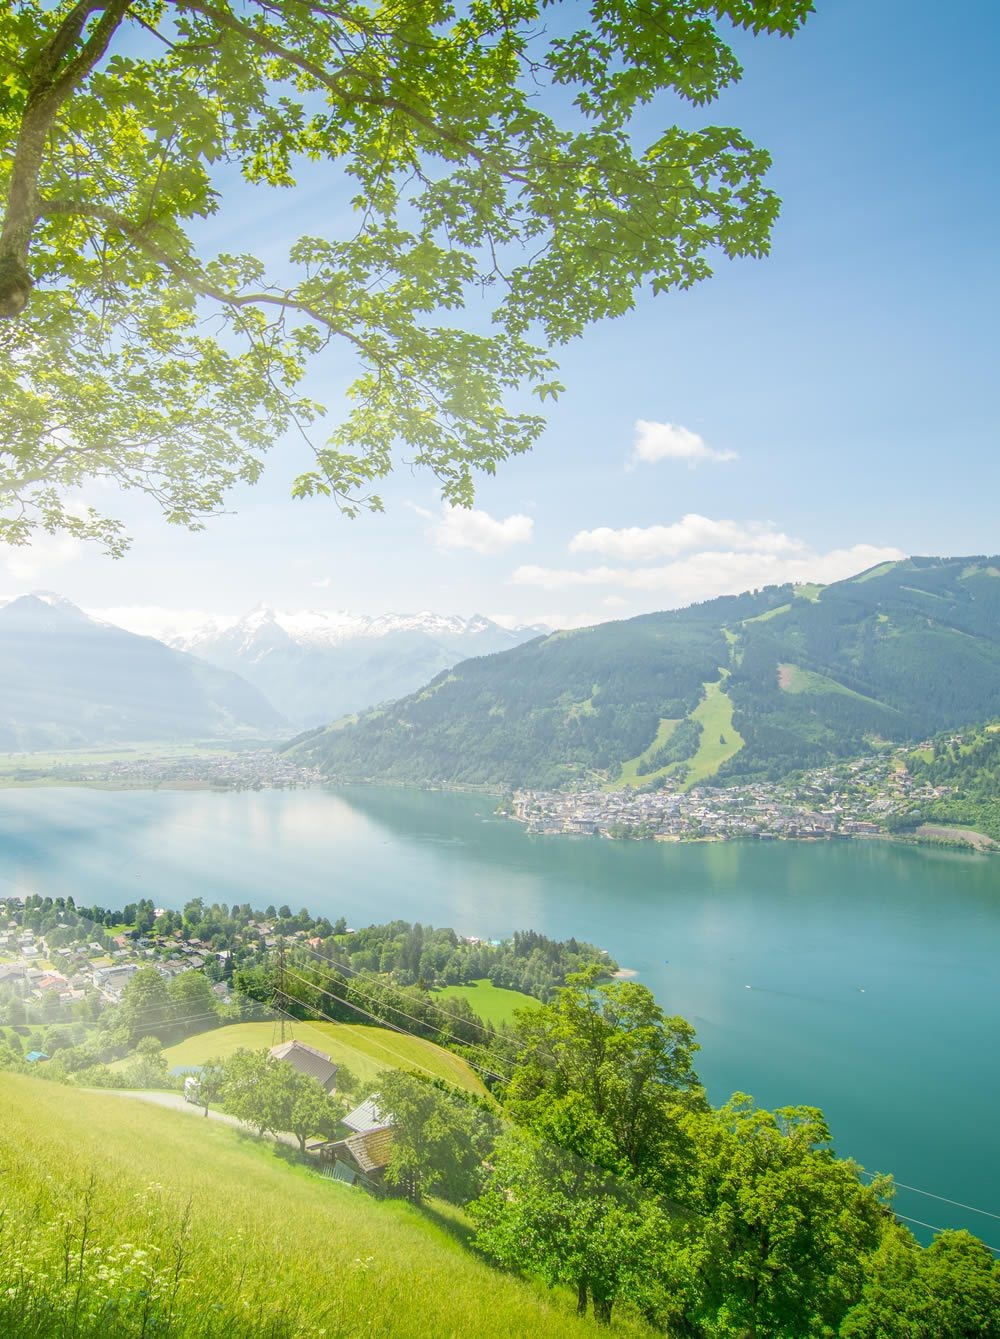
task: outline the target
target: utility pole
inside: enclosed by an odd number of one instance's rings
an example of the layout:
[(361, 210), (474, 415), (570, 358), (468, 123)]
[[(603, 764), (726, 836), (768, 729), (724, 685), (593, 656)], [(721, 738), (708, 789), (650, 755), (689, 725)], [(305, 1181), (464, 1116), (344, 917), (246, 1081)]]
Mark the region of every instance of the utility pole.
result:
[(284, 1001), (287, 997), (285, 989), (285, 945), (283, 939), (279, 941), (277, 952), (278, 958), (278, 966), (277, 977), (274, 994), (272, 998), (272, 1006), (278, 1011), (280, 1032), (280, 1045), (285, 1043), (286, 1015)]

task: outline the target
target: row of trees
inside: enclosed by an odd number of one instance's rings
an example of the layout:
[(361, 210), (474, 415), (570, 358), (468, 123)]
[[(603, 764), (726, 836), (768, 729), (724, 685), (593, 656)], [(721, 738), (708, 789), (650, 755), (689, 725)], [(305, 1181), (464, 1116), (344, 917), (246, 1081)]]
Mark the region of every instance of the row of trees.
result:
[[(535, 931), (516, 931), (512, 938), (494, 943), (461, 939), (453, 929), (398, 921), (369, 926), (323, 942), (319, 952), (330, 964), (354, 973), (388, 976), (396, 986), (418, 986), (425, 989), (488, 978), (497, 986), (515, 989), (544, 1000), (565, 982), (567, 975), (602, 955), (595, 946), (572, 938), (559, 942)], [(617, 964), (605, 957), (608, 972), (616, 970)]]

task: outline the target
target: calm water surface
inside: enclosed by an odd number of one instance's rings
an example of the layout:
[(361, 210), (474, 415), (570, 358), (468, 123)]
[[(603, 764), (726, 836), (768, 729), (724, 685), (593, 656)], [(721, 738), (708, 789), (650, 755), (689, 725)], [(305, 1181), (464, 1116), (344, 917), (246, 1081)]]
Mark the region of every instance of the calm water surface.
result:
[[(0, 791), (0, 892), (72, 894), (78, 903), (116, 905), (144, 896), (174, 908), (196, 895), (212, 901), (288, 904), (361, 924), (401, 917), (492, 938), (529, 926), (561, 938), (573, 934), (606, 948), (654, 990), (662, 1006), (693, 1021), (702, 1045), (698, 1067), (714, 1101), (742, 1089), (769, 1106), (807, 1102), (825, 1109), (838, 1151), (934, 1193), (1000, 1214), (1000, 860), (876, 843), (705, 844), (621, 843), (584, 838), (529, 838), (518, 825), (492, 818), (489, 798), (352, 787), (348, 790), (226, 794), (38, 789)], [(1000, 1247), (1000, 1221), (900, 1190), (898, 1211), (937, 1226), (965, 1226)]]

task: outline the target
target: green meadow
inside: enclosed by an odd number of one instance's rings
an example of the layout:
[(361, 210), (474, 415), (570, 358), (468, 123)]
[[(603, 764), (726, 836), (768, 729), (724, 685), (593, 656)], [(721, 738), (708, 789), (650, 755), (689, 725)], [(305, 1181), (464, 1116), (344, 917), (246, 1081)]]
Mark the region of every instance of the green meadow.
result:
[[(475, 1072), (462, 1058), (426, 1040), (372, 1025), (296, 1021), (285, 1026), (285, 1039), (295, 1038), (324, 1052), (336, 1063), (343, 1063), (366, 1084), (372, 1082), (380, 1071), (389, 1068), (411, 1070), (481, 1095), (486, 1090)], [(170, 1067), (201, 1064), (211, 1059), (225, 1059), (240, 1048), (253, 1049), (269, 1048), (281, 1040), (279, 1025), (269, 1021), (234, 1024), (196, 1034), (165, 1050), (164, 1055)]]
[(729, 672), (724, 672), (722, 681), (705, 683), (705, 695), (691, 714), (691, 718), (703, 725), (697, 752), (689, 761), (685, 785), (688, 789), (711, 776), (743, 747), (744, 740), (733, 724), (733, 704), (723, 686)]
[(642, 764), (668, 742), (681, 721), (680, 719), (661, 718), (655, 737), (648, 747), (635, 757), (623, 763), (618, 777), (605, 788), (609, 790), (617, 790), (629, 786), (638, 787), (649, 784), (670, 772), (675, 763), (640, 776), (638, 770)]
[(465, 999), (480, 1018), (495, 1025), (511, 1023), (515, 1012), (522, 1008), (539, 1005), (537, 999), (520, 991), (494, 986), (489, 979), (481, 979), (466, 984), (448, 986), (432, 992), (438, 999), (459, 998)]
[[(106, 1094), (74, 1090), (29, 1077), (5, 1074), (0, 1094), (0, 1127), (4, 1129), (2, 1196), (4, 1219), (0, 1243), (0, 1333), (9, 1339), (128, 1339), (154, 1335), (188, 1339), (508, 1339), (514, 1336), (584, 1336), (598, 1328), (574, 1315), (575, 1298), (495, 1271), (469, 1249), (467, 1222), (459, 1212), (435, 1201), (419, 1209), (399, 1201), (379, 1201), (322, 1177), (270, 1141), (260, 1141), (226, 1127)], [(611, 1328), (622, 1335), (648, 1332), (619, 1319)]]

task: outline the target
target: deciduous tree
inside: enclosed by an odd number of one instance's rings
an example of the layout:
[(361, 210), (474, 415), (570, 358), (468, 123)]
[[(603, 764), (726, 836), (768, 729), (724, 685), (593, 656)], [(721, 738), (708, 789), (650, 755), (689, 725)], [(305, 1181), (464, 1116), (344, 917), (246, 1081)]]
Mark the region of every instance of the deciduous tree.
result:
[[(712, 259), (765, 254), (779, 203), (764, 182), (770, 159), (738, 129), (693, 117), (742, 75), (725, 28), (791, 36), (810, 12), (813, 0), (592, 0), (587, 7), (551, 0), (346, 4), (298, 0), (10, 0), (0, 12), (0, 538), (24, 543), (38, 526), (99, 538), (114, 552), (125, 542), (114, 520), (72, 503), (73, 489), (94, 478), (151, 495), (171, 521), (194, 527), (219, 508), (233, 483), (257, 479), (264, 452), (286, 430), (300, 431), (315, 455), (292, 491), (333, 495), (347, 513), (382, 504), (374, 491), (398, 453), (435, 474), (448, 503), (470, 504), (475, 475), (530, 447), (544, 426), (524, 392), (542, 401), (560, 391), (551, 351), (596, 321), (628, 312), (639, 290), (685, 288), (710, 275)], [(294, 240), (283, 259), (264, 261), (251, 191), (281, 190), (291, 219), (298, 185), (318, 186), (331, 201), (329, 229)], [(340, 353), (348, 370), (350, 412), (332, 431), (304, 381), (310, 366), (340, 375)], [(215, 252), (203, 223), (226, 205), (235, 219), (233, 244)]]
[(378, 1080), (378, 1105), (380, 1113), (393, 1124), (392, 1154), (386, 1173), (387, 1182), (400, 1188), (416, 1203), (433, 1192), (457, 1203), (466, 1203), (478, 1190), (477, 1176), (500, 1123), (485, 1108), (401, 1070), (383, 1071)]
[(738, 1094), (719, 1111), (690, 1114), (686, 1119), (695, 1152), (686, 1202), (691, 1213), (684, 1248), (693, 1281), (683, 1312), (710, 1339), (808, 1339), (833, 1334), (864, 1285), (864, 1260), (878, 1245), (887, 1216), (881, 1200), (891, 1191), (888, 1179), (864, 1185), (854, 1163), (834, 1157), (825, 1120), (816, 1108), (792, 1107), (773, 1112), (757, 1109), (748, 1097)]
[(666, 1016), (647, 987), (628, 981), (600, 981), (601, 968), (596, 966), (571, 976), (551, 1004), (519, 1014), (520, 1047), (506, 1102), (512, 1116), (553, 1142), (569, 1148), (587, 1160), (667, 1190), (678, 1174), (676, 1164), (685, 1138), (678, 1119), (683, 1111), (703, 1105), (703, 1097), (691, 1059), (697, 1048), (692, 1027), (682, 1018)]
[(515, 1128), (501, 1137), (489, 1158), (490, 1170), (485, 1192), (472, 1208), (478, 1226), (477, 1243), (503, 1265), (540, 1277), (549, 1284), (564, 1283), (576, 1289), (579, 1313), (584, 1314), (590, 1301), (598, 1322), (608, 1324), (616, 1300), (630, 1296), (661, 1255), (661, 1243), (670, 1231), (670, 1221), (660, 1205), (636, 1184), (617, 1177), (554, 1145)]
[(922, 1250), (909, 1232), (895, 1224), (887, 1228), (883, 1242), (868, 1262), (864, 1292), (841, 1326), (842, 1339), (934, 1339), (946, 1335), (961, 1339), (998, 1339), (1000, 1335), (1000, 1266), (984, 1243), (965, 1231), (945, 1231), (927, 1248)]

